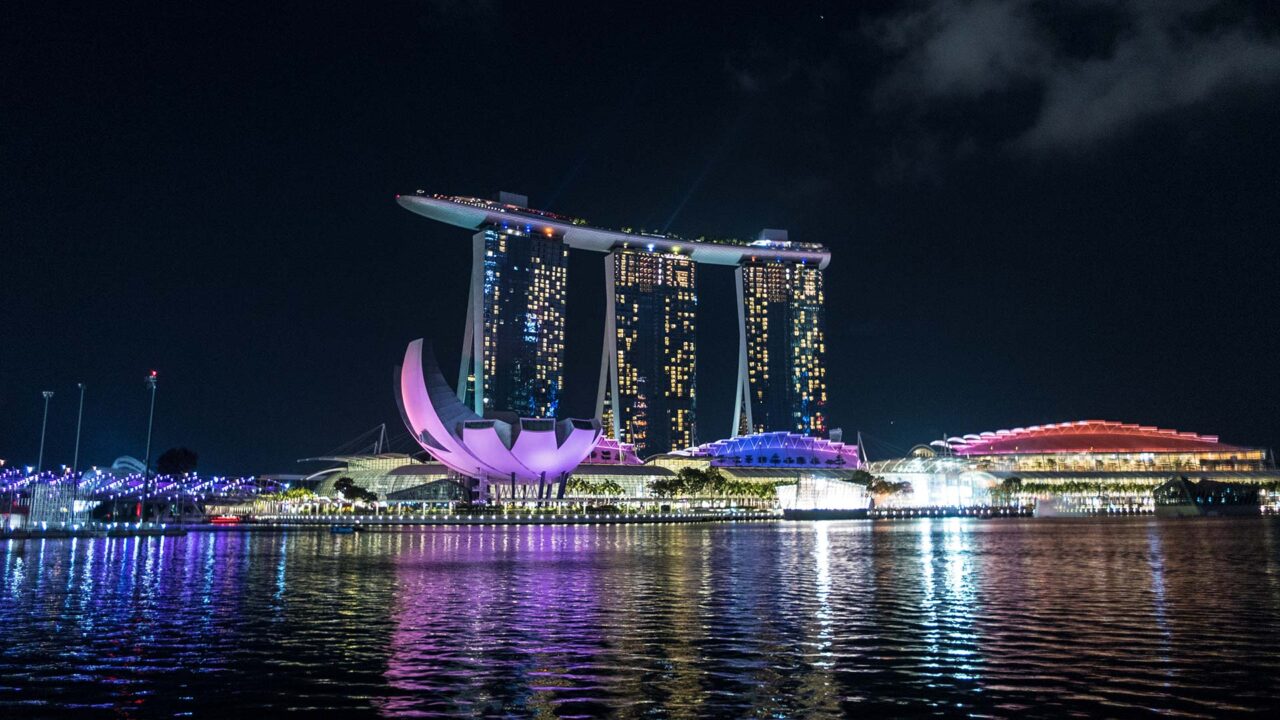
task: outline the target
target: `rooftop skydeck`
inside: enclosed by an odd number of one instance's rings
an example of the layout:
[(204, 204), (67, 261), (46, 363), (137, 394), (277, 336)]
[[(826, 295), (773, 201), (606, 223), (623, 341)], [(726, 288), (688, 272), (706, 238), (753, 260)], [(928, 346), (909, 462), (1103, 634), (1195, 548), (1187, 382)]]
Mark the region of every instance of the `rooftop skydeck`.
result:
[(572, 248), (603, 252), (619, 249), (632, 249), (688, 255), (700, 263), (734, 266), (754, 260), (767, 260), (814, 263), (824, 270), (830, 261), (830, 252), (824, 245), (772, 239), (745, 241), (700, 238), (690, 239), (667, 233), (663, 234), (610, 229), (591, 226), (585, 220), (502, 202), (461, 196), (419, 194), (397, 196), (397, 201), (408, 210), (439, 222), (474, 230), (489, 225), (514, 229), (530, 234), (540, 234), (561, 239)]

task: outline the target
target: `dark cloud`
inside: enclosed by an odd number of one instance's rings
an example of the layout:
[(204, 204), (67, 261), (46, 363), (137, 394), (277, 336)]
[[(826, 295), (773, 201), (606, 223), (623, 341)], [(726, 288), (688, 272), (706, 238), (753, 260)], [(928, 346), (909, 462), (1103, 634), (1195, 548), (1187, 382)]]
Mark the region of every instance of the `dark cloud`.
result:
[(874, 23), (872, 32), (885, 49), (900, 58), (877, 93), (878, 103), (885, 107), (919, 100), (970, 98), (1005, 89), (1017, 82), (1029, 80), (1046, 64), (1047, 53), (1027, 3), (995, 0), (962, 1), (949, 0)]
[(1268, 84), (1280, 79), (1280, 40), (1242, 6), (1213, 0), (1120, 0), (1116, 2), (1051, 3), (1032, 0), (944, 0), (868, 24), (868, 32), (894, 60), (874, 95), (876, 107), (882, 112), (924, 114), (946, 104), (985, 102), (1003, 93), (1030, 92), (1039, 97), (1027, 124), (999, 140), (1014, 147), (1031, 151), (1079, 148), (1113, 136), (1142, 120), (1206, 101), (1223, 92)]

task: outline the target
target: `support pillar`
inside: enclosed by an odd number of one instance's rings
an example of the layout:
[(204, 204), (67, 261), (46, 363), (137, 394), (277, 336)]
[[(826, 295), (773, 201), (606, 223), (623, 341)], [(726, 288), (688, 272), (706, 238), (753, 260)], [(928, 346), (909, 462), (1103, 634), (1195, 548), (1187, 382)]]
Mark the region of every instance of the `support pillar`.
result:
[(473, 411), (482, 416), (484, 412), (484, 269), (487, 231), (482, 230), (473, 236), (473, 258), (463, 343), (457, 388), (458, 397), (465, 403), (469, 377), (473, 378), (472, 387)]
[(752, 413), (749, 376), (748, 348), (743, 270), (740, 265), (735, 271), (739, 333), (738, 364), (738, 374), (735, 395), (733, 426), (730, 436), (735, 437), (744, 434), (750, 434), (754, 432)]
[(597, 395), (596, 418), (604, 422), (603, 414), (606, 401), (610, 409), (610, 422), (604, 429), (605, 435), (621, 442), (625, 440), (621, 434), (621, 410), (619, 406), (615, 276), (615, 254), (611, 252), (605, 256), (605, 322), (601, 362)]

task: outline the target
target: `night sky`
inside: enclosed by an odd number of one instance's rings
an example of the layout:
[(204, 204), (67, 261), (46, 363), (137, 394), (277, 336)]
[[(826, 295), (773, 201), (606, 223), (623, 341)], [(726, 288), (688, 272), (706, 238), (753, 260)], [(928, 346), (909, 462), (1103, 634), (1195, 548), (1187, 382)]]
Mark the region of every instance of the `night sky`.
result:
[[(409, 449), (392, 397), (391, 371), (412, 338), (433, 337), (446, 367), (456, 367), (469, 271), (469, 233), (415, 216), (394, 204), (395, 193), (528, 194), (531, 204), (605, 225), (752, 239), (761, 227), (789, 228), (792, 240), (826, 242), (835, 256), (826, 274), (831, 425), (865, 433), (873, 458), (942, 436), (1077, 419), (1114, 419), (1221, 435), (1228, 442), (1273, 446), (1280, 437), (1278, 240), (1280, 236), (1280, 4), (1179, 1), (726, 4), (699, 10), (690, 3), (336, 2), (200, 3), (3, 4), (0, 21), (0, 456), (12, 465), (36, 463), (43, 389), (53, 390), (45, 466), (71, 462), (77, 382), (87, 383), (82, 466), (144, 453), (147, 370), (159, 370), (155, 452), (180, 444), (197, 450), (205, 473), (302, 472), (295, 459), (324, 453), (381, 422)], [(700, 270), (699, 430), (702, 441), (728, 434), (736, 355), (732, 269)], [(572, 255), (565, 410), (578, 417), (593, 413), (602, 328), (603, 255)]]

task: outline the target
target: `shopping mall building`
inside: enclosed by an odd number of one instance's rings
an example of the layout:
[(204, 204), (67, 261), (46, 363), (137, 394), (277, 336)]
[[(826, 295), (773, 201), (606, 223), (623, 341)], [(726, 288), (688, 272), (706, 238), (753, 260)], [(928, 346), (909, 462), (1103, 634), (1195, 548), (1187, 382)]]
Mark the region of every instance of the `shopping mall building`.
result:
[(866, 470), (887, 480), (910, 483), (914, 492), (887, 500), (891, 503), (930, 506), (983, 504), (994, 500), (1030, 502), (1053, 497), (1081, 510), (1150, 509), (1150, 490), (1173, 477), (1259, 484), (1270, 490), (1280, 489), (1280, 477), (1270, 450), (1224, 443), (1216, 436), (1111, 421), (1085, 420), (979, 433), (950, 438), (915, 447), (907, 457), (869, 463)]

